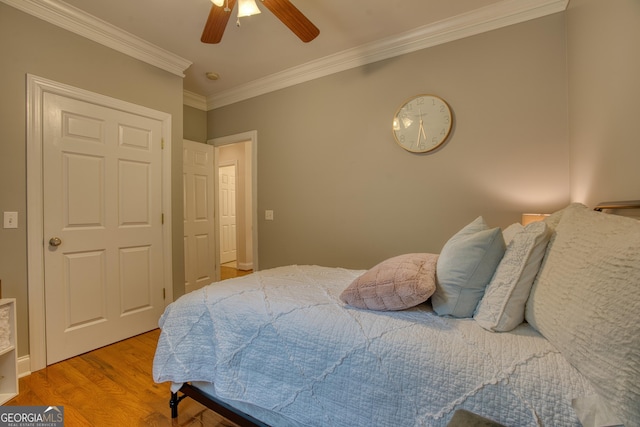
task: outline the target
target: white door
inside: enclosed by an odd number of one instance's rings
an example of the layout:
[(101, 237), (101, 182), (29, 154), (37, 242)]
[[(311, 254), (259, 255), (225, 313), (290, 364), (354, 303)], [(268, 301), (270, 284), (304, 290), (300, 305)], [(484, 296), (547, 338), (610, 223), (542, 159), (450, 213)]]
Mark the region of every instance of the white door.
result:
[(44, 251), (47, 359), (50, 364), (155, 328), (164, 309), (163, 290), (162, 181), (162, 123), (157, 120), (49, 93), (44, 93), (43, 135)]
[(184, 242), (185, 270), (185, 292), (187, 293), (200, 288), (215, 281), (215, 237), (214, 214), (214, 147), (210, 145), (184, 140), (183, 145)]
[(236, 166), (233, 165), (219, 167), (219, 188), (220, 234), (221, 238), (220, 247), (220, 261), (222, 264), (237, 260), (236, 217)]

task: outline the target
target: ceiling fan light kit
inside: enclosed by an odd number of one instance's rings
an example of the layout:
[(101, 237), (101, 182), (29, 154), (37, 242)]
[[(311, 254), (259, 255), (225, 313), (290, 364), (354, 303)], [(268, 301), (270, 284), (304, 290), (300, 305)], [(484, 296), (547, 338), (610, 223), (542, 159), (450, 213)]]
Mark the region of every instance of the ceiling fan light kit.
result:
[[(223, 35), (232, 11), (237, 1), (239, 5), (238, 17), (250, 16), (261, 12), (254, 1), (256, 0), (211, 0), (213, 3), (201, 37), (202, 43), (218, 44), (221, 40)], [(288, 0), (261, 0), (264, 6), (270, 11), (296, 35), (305, 43), (310, 42), (318, 36), (320, 31), (313, 23)], [(245, 12), (245, 7), (249, 8), (252, 12)]]
[(258, 14), (262, 13), (261, 12), (258, 7), (254, 0), (238, 0), (238, 18), (242, 17), (246, 17)]

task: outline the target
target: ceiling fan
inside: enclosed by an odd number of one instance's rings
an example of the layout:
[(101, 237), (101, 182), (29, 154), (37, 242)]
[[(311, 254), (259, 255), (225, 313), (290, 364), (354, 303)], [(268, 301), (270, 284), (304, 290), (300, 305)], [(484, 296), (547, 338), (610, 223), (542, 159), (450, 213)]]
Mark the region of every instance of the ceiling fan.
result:
[[(305, 43), (309, 42), (314, 39), (319, 35), (319, 29), (288, 0), (261, 0), (262, 4), (268, 9), (294, 33)], [(237, 0), (212, 0), (214, 4), (212, 6), (200, 40), (205, 43), (215, 44), (220, 42), (233, 9)]]

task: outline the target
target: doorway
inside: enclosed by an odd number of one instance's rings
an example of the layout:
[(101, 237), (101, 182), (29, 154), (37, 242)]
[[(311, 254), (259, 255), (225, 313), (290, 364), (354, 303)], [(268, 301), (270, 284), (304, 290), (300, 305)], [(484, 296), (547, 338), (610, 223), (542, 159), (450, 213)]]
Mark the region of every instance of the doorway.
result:
[[(216, 206), (216, 230), (220, 230), (218, 235), (216, 252), (219, 256), (217, 278), (222, 279), (245, 274), (249, 272), (258, 270), (257, 247), (257, 137), (257, 131), (252, 131), (215, 139), (207, 142), (215, 147), (215, 158), (216, 176), (220, 176), (215, 185), (215, 200), (219, 201)], [(223, 182), (224, 177), (219, 175), (227, 175), (227, 183)], [(223, 257), (223, 250), (230, 253)], [(229, 180), (233, 181), (233, 187), (229, 186)], [(225, 232), (222, 227), (227, 227)]]

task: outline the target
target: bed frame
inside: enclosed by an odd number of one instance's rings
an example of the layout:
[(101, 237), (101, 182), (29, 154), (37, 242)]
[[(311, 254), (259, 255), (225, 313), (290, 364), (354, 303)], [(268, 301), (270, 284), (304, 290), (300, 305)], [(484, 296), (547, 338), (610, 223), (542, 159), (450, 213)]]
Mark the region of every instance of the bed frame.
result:
[[(227, 419), (242, 427), (268, 427), (268, 425), (243, 412), (238, 410), (214, 397), (207, 395), (189, 383), (185, 383), (176, 393), (172, 392), (169, 404), (171, 411), (171, 418), (174, 419), (178, 417), (178, 405), (184, 398), (189, 397), (193, 399)], [(182, 393), (181, 397), (177, 393)]]
[[(171, 411), (171, 418), (174, 419), (178, 417), (178, 405), (184, 398), (189, 397), (222, 416), (242, 427), (269, 427), (268, 425), (218, 399), (204, 393), (189, 383), (185, 383), (176, 393), (172, 392), (169, 404)], [(631, 201), (624, 201), (602, 202), (594, 207), (595, 211), (626, 209), (640, 209), (640, 200), (635, 200)], [(181, 397), (178, 393), (182, 393)]]

